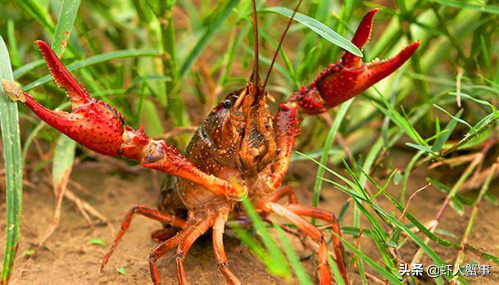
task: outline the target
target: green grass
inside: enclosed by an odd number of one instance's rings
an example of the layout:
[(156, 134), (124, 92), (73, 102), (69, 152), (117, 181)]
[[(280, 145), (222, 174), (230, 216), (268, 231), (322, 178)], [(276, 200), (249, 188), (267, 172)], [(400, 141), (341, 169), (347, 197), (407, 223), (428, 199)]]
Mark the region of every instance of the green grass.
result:
[[(421, 219), (413, 210), (409, 198), (416, 189), (412, 189), (415, 171), (428, 168), (431, 163), (479, 153), (498, 131), (499, 81), (498, 10), (492, 1), (423, 0), (382, 2), (384, 7), (369, 1), (332, 1), (310, 0), (303, 3), (280, 52), (268, 88), (277, 103), (271, 103), (272, 109), (302, 85), (311, 82), (322, 68), (338, 60), (344, 48), (360, 54), (349, 42), (362, 16), (371, 8), (379, 7), (383, 10), (376, 15), (371, 41), (362, 51), (365, 61), (392, 56), (408, 43), (419, 40), (421, 44), (416, 55), (397, 72), (353, 100), (331, 111), (331, 126), (319, 117), (305, 117), (296, 150), (306, 155), (295, 154), (291, 161), (315, 169), (312, 181), (293, 180), (312, 191), (312, 205), (322, 207), (321, 197), (329, 191), (340, 191), (349, 196), (350, 202), (338, 201), (343, 207), (341, 223), (348, 265), (352, 262), (362, 284), (370, 284), (369, 275), (385, 281), (415, 284), (416, 279), (399, 277), (398, 257), (393, 255), (393, 249), (404, 251), (408, 244), (422, 248), (418, 254), (428, 262), (443, 264), (443, 258), (437, 254), (443, 248), (459, 251), (462, 247), (460, 232), (479, 234), (473, 227), (483, 213), (473, 209), (484, 203), (497, 203), (497, 199), (485, 184), (478, 199), (460, 193), (459, 188), (479, 170), (488, 169), (495, 158), (489, 158), (470, 168), (469, 162), (451, 170), (452, 175), (441, 181), (429, 171), (424, 175), (432, 185), (418, 196), (434, 188), (449, 196), (449, 208), (467, 218), (461, 230), (428, 229), (429, 220)], [(144, 122), (147, 133), (159, 137), (178, 126), (199, 125), (201, 119), (225, 94), (241, 87), (248, 80), (253, 60), (253, 40), (250, 21), (251, 1), (173, 1), (119, 0), (103, 1), (25, 1), (17, 0), (0, 4), (0, 33), (7, 45), (0, 48), (2, 78), (14, 79), (47, 108), (68, 108), (67, 99), (53, 82), (33, 41), (39, 39), (49, 42), (73, 74), (92, 95), (116, 107), (133, 128)], [(37, 119), (25, 108), (20, 109), (21, 126), (19, 134), (15, 105), (0, 94), (2, 133), (6, 177), (7, 215), (7, 235), (2, 278), (5, 282), (11, 272), (19, 231), (21, 207), (21, 166), (23, 161), (32, 172), (40, 171), (40, 159), (32, 146), (35, 139), (55, 150), (55, 157), (74, 146), (57, 147), (58, 134)], [(239, 236), (272, 273), (306, 284), (315, 282), (315, 275), (308, 276), (280, 225), (267, 225), (253, 213), (254, 228), (249, 231), (235, 229)], [(274, 4), (258, 1), (261, 44), (260, 69), (264, 76), (296, 0)], [(471, 252), (486, 260), (497, 262), (497, 257), (474, 246), (474, 236), (470, 236), (452, 262), (459, 263)], [(400, 170), (393, 166), (401, 149), (409, 161)], [(178, 136), (170, 141), (184, 151), (189, 136)], [(63, 169), (68, 169), (73, 161), (71, 156), (61, 160)], [(389, 201), (393, 213), (382, 207), (381, 201)], [(362, 227), (364, 231), (359, 247), (354, 246)], [(65, 173), (54, 163), (53, 174)], [(409, 204), (404, 220), (397, 219)], [(86, 159), (86, 149), (75, 153)], [(413, 256), (403, 256), (402, 261), (410, 262)], [(447, 281), (441, 278), (434, 280), (438, 285)], [(23, 143), (23, 153), (18, 147), (20, 139)], [(273, 267), (274, 260), (279, 260), (279, 267)], [(374, 244), (374, 251), (364, 245)], [(12, 145), (4, 138), (12, 138)], [(487, 156), (498, 155), (492, 151)]]
[[(20, 133), (19, 126), (19, 119), (17, 103), (13, 102), (7, 98), (2, 87), (0, 87), (0, 122), (3, 147), (3, 157), (5, 173), (6, 213), (6, 232), (2, 271), (1, 274), (1, 283), (7, 284), (13, 270), (14, 261), (20, 236), (21, 217), (22, 209), (22, 180), (23, 174), (22, 170), (23, 166), (21, 155)], [(13, 80), (13, 76), (8, 51), (3, 39), (0, 35), (0, 79)]]

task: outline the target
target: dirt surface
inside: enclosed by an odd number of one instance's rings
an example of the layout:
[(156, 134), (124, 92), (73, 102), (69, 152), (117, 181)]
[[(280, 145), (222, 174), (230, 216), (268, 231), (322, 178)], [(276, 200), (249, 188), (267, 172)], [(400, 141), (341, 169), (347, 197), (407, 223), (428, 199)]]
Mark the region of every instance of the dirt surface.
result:
[[(137, 216), (103, 273), (99, 272), (100, 261), (114, 238), (112, 231), (105, 225), (90, 228), (72, 202), (65, 201), (59, 226), (43, 248), (30, 258), (23, 254), (27, 249), (33, 249), (53, 218), (55, 203), (52, 191), (47, 183), (39, 182), (36, 188), (25, 187), (22, 233), (15, 269), (11, 284), (150, 284), (147, 255), (157, 244), (150, 239), (150, 233), (161, 227), (159, 223)], [(141, 171), (139, 175), (121, 174), (113, 167), (105, 163), (78, 163), (70, 177), (90, 192), (73, 191), (90, 203), (110, 220), (116, 232), (123, 217), (132, 204), (140, 204), (156, 207), (158, 191), (154, 182), (162, 180), (147, 170)], [(226, 249), (231, 268), (244, 284), (291, 284), (270, 275), (265, 268), (236, 238), (225, 237)], [(210, 238), (205, 237), (197, 241), (188, 254), (185, 264), (190, 284), (224, 284), (224, 280), (216, 265)], [(473, 246), (499, 256), (499, 230), (495, 218), (499, 216), (499, 208), (485, 201), (481, 207), (470, 241)], [(300, 202), (309, 204), (316, 167), (310, 162), (294, 163), (288, 177), (295, 188)], [(410, 212), (422, 221), (430, 221), (435, 215), (444, 198), (444, 194), (430, 187), (415, 197), (410, 206)], [(459, 240), (464, 232), (471, 208), (467, 207), (464, 216), (460, 216), (450, 208), (445, 212), (440, 228), (453, 233)], [(499, 284), (499, 266), (467, 251), (465, 262), (476, 261), (481, 264), (490, 264), (492, 275), (485, 277), (466, 278), (471, 284)], [(321, 207), (337, 214), (348, 197), (325, 184)], [(170, 253), (158, 262), (163, 284), (176, 284), (174, 254)], [(453, 264), (458, 251), (431, 244), (432, 248), (449, 264)], [(408, 195), (426, 183), (424, 170), (418, 170), (411, 177)], [(362, 242), (363, 251), (380, 263), (380, 257), (371, 240), (364, 238)], [(302, 262), (315, 282), (316, 255)], [(414, 243), (409, 242), (402, 251), (404, 260), (409, 261), (417, 249)], [(411, 157), (400, 152), (393, 161), (396, 167), (403, 168)], [(309, 251), (303, 248), (296, 238), (290, 237), (299, 255), (303, 257), (309, 255)], [(380, 197), (377, 202), (391, 213), (394, 209), (387, 200)], [(351, 226), (352, 211), (351, 206), (342, 223)], [(91, 244), (91, 239), (101, 239), (106, 243), (106, 247)], [(431, 264), (431, 260), (425, 256), (422, 261), (426, 266)], [(491, 192), (499, 194), (497, 180)], [(0, 221), (5, 222), (5, 210), (1, 210)], [(398, 189), (394, 187), (388, 190), (397, 197)], [(1, 224), (0, 236), (4, 236), (5, 225)], [(118, 267), (127, 270), (124, 275), (117, 272)], [(476, 192), (471, 192), (466, 195), (474, 199)], [(33, 182), (41, 177), (30, 177)], [(431, 283), (431, 280), (420, 280), (424, 283)], [(352, 236), (346, 236), (347, 240), (353, 241)], [(398, 216), (400, 212), (393, 211)]]

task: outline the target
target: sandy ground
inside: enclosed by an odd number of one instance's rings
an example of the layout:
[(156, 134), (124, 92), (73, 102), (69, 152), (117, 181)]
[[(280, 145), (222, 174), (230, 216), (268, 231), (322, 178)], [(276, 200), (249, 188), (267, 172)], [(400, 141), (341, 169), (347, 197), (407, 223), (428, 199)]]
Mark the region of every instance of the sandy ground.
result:
[[(157, 244), (150, 239), (150, 233), (161, 227), (158, 223), (142, 217), (137, 217), (103, 273), (99, 273), (100, 261), (114, 237), (108, 226), (89, 227), (75, 206), (68, 201), (64, 201), (62, 216), (59, 226), (43, 248), (30, 259), (22, 253), (34, 247), (52, 219), (55, 203), (52, 191), (48, 185), (40, 182), (36, 189), (25, 187), (24, 210), (22, 221), (22, 238), (11, 284), (150, 284), (147, 255)], [(141, 204), (156, 207), (158, 191), (152, 182), (154, 178), (151, 171), (145, 170), (139, 175), (122, 175), (113, 167), (102, 165), (97, 168), (92, 164), (81, 163), (75, 166), (71, 178), (84, 186), (90, 193), (74, 192), (85, 199), (107, 217), (116, 231), (124, 215), (132, 204)], [(286, 282), (270, 275), (262, 264), (235, 238), (227, 237), (225, 243), (231, 268), (244, 284), (296, 284), (296, 281)], [(191, 284), (225, 284), (215, 262), (210, 238), (205, 237), (197, 241), (187, 256), (186, 263), (187, 274)], [(492, 254), (499, 255), (499, 230), (495, 219), (499, 214), (499, 208), (484, 201), (471, 237), (471, 244)], [(430, 221), (445, 198), (442, 193), (433, 188), (428, 188), (412, 201), (409, 211), (422, 221)], [(297, 188), (298, 199), (303, 203), (309, 203), (316, 167), (310, 162), (301, 162), (293, 165), (289, 177)], [(449, 208), (445, 213), (440, 228), (453, 233), (460, 238), (464, 232), (471, 210), (467, 207), (462, 217)], [(348, 197), (325, 184), (321, 207), (337, 214)], [(471, 284), (499, 284), (499, 266), (490, 261), (484, 260), (472, 253), (466, 253), (466, 262), (476, 261), (482, 264), (491, 264), (492, 275), (485, 277), (466, 278)], [(173, 252), (158, 262), (163, 284), (176, 284)], [(457, 251), (439, 246), (429, 243), (448, 264), (453, 264)], [(426, 183), (424, 170), (418, 170), (411, 177), (409, 194)], [(371, 240), (364, 238), (362, 242), (363, 251), (380, 263), (380, 257)], [(302, 262), (315, 282), (316, 255)], [(408, 243), (401, 252), (405, 260), (409, 260), (418, 248), (412, 243)], [(290, 237), (299, 255), (306, 256), (310, 254), (294, 237)], [(402, 168), (410, 157), (400, 153), (398, 158), (394, 161), (395, 165)], [(5, 205), (2, 205), (0, 230), (0, 236), (4, 236)], [(378, 198), (380, 205), (390, 212), (394, 209), (386, 199)], [(352, 213), (350, 208), (342, 224), (351, 225)], [(108, 246), (90, 244), (90, 239), (102, 239)], [(492, 191), (498, 196), (499, 188), (496, 181)], [(431, 264), (431, 260), (425, 256), (422, 261), (426, 265)], [(116, 271), (121, 267), (127, 271), (124, 276)], [(394, 194), (399, 190), (395, 187), (388, 190)], [(477, 192), (471, 192), (466, 196), (475, 197)], [(421, 280), (421, 283), (432, 283), (431, 280)], [(346, 236), (347, 240), (353, 241), (352, 236)], [(35, 181), (41, 177), (30, 177)]]

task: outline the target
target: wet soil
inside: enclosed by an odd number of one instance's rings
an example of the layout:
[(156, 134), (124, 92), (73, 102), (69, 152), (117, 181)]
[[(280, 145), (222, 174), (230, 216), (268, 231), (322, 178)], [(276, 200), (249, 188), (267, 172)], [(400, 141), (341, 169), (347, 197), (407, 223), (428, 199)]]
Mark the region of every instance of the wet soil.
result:
[[(150, 239), (150, 233), (161, 227), (160, 223), (141, 217), (136, 218), (103, 272), (99, 272), (101, 258), (106, 252), (114, 237), (110, 228), (104, 225), (90, 228), (72, 202), (65, 201), (59, 226), (43, 248), (29, 259), (24, 252), (34, 247), (52, 220), (55, 206), (54, 195), (49, 185), (41, 182), (35, 188), (25, 187), (24, 208), (22, 219), (22, 236), (11, 284), (150, 284), (148, 265), (148, 254), (157, 244)], [(90, 193), (75, 192), (107, 217), (116, 232), (123, 217), (132, 204), (140, 204), (156, 207), (158, 195), (157, 183), (162, 179), (148, 170), (141, 171), (139, 175), (125, 175), (105, 163), (83, 163), (76, 165), (70, 179), (82, 184)], [(261, 263), (234, 237), (225, 237), (226, 249), (231, 268), (244, 284), (295, 284), (295, 281), (286, 282), (269, 274)], [(190, 284), (225, 284), (224, 280), (216, 265), (210, 238), (204, 237), (197, 241), (187, 256), (185, 264)], [(496, 219), (499, 215), (499, 207), (483, 201), (470, 240), (471, 245), (499, 256), (499, 230)], [(300, 202), (309, 205), (316, 167), (312, 162), (301, 162), (293, 164), (287, 182), (295, 187)], [(423, 222), (430, 221), (436, 214), (444, 199), (444, 194), (430, 186), (414, 198), (410, 206), (410, 212)], [(439, 228), (452, 233), (458, 238), (444, 237), (457, 242), (462, 237), (469, 218), (470, 208), (466, 206), (464, 216), (459, 216), (452, 208), (446, 210)], [(325, 183), (320, 207), (338, 214), (348, 197)], [(467, 251), (464, 263), (475, 261), (491, 265), (491, 275), (484, 277), (468, 277), (468, 281), (473, 284), (499, 284), (499, 266)], [(176, 284), (174, 253), (169, 253), (158, 262), (163, 284)], [(422, 169), (414, 172), (410, 179), (408, 195), (424, 185), (427, 173)], [(449, 264), (454, 264), (457, 251), (430, 242), (430, 246)], [(381, 264), (380, 256), (371, 240), (363, 237), (361, 244), (364, 252)], [(315, 269), (318, 264), (314, 255), (302, 263), (317, 283)], [(409, 261), (417, 250), (415, 243), (408, 242), (401, 252), (404, 260)], [(411, 156), (398, 152), (396, 159), (391, 158), (395, 166), (403, 169)], [(303, 257), (311, 255), (297, 239), (290, 236), (298, 254)], [(385, 198), (379, 197), (377, 202), (388, 211), (400, 215)], [(352, 225), (352, 211), (350, 206), (342, 225)], [(91, 239), (100, 239), (106, 243), (105, 247), (91, 243)], [(453, 171), (448, 170), (430, 175), (448, 176)], [(398, 197), (398, 185), (387, 190)], [(422, 260), (426, 267), (433, 262), (425, 255)], [(5, 204), (0, 215), (1, 223), (5, 221)], [(497, 195), (499, 188), (496, 181), (491, 191)], [(4, 224), (0, 224), (0, 236), (4, 236)], [(476, 197), (476, 191), (465, 194), (471, 198)], [(117, 273), (118, 268), (125, 268), (126, 274)], [(420, 279), (421, 284), (434, 282)], [(354, 242), (352, 236), (345, 236), (349, 241)], [(366, 264), (367, 272), (374, 272)]]

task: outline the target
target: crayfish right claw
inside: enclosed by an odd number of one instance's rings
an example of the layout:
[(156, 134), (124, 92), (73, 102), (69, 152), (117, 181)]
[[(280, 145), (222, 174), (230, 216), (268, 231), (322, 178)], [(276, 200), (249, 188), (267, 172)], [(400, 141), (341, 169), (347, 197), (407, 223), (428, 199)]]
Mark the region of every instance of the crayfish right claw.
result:
[[(321, 72), (313, 82), (307, 86), (302, 86), (300, 91), (296, 92), (291, 96), (290, 101), (298, 103), (304, 112), (311, 115), (325, 112), (329, 109), (338, 105), (357, 95), (391, 74), (399, 68), (415, 53), (419, 46), (419, 42), (415, 42), (408, 45), (392, 58), (384, 60), (377, 59), (370, 63), (363, 62), (362, 57), (358, 56), (347, 51), (344, 52), (342, 58), (335, 64), (331, 64)], [(377, 9), (373, 9), (366, 14), (362, 20), (351, 42), (361, 50), (369, 40), (372, 31), (374, 15), (381, 10)]]

